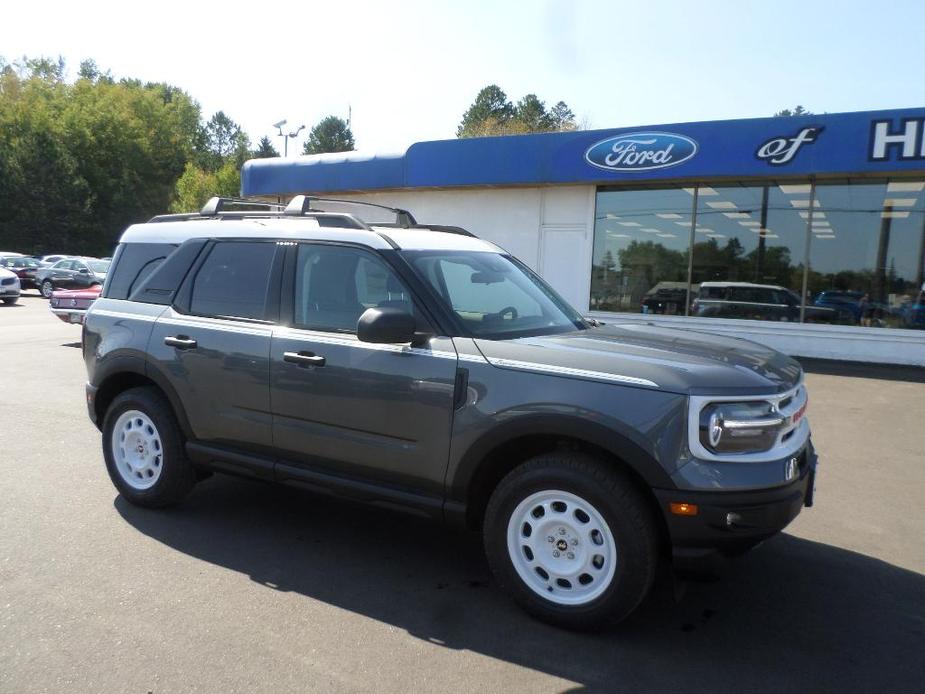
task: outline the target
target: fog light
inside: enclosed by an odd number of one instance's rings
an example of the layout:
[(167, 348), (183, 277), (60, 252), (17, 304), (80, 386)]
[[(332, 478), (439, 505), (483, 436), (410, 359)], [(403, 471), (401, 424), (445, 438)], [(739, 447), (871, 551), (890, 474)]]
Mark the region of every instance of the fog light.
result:
[(672, 514), (684, 516), (693, 516), (698, 514), (698, 506), (695, 504), (671, 502), (670, 505), (670, 509)]
[(730, 527), (737, 523), (739, 523), (742, 519), (741, 515), (737, 513), (731, 512), (726, 514), (726, 524)]

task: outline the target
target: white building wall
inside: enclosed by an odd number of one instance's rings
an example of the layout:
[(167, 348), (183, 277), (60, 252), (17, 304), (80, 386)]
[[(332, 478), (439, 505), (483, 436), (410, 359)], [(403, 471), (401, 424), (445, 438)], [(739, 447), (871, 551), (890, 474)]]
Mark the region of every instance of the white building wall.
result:
[(419, 222), (460, 226), (502, 247), (537, 271), (579, 310), (587, 310), (589, 303), (591, 252), (593, 232), (594, 186), (559, 186), (561, 187), (393, 191), (387, 192), (337, 196), (341, 198), (362, 200), (409, 209)]
[[(392, 191), (379, 193), (335, 196), (347, 199), (356, 199), (409, 209), (420, 222), (461, 226), (502, 247), (537, 271), (575, 307), (585, 313), (589, 307), (595, 200), (595, 186), (558, 186), (554, 187)], [(607, 322), (632, 321), (700, 330), (750, 339), (791, 355), (828, 359), (925, 366), (925, 331), (782, 323), (756, 321), (634, 314), (594, 313), (595, 317)]]

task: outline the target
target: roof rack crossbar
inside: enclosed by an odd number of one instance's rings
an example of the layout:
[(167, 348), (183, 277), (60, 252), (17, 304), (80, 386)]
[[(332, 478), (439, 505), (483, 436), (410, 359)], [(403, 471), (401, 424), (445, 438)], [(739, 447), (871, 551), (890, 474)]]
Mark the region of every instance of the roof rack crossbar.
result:
[(413, 215), (406, 210), (364, 201), (358, 201), (328, 198), (304, 195), (295, 195), (286, 207), (284, 214), (289, 215), (303, 215), (311, 211), (315, 212), (320, 210), (313, 210), (311, 206), (313, 202), (322, 203), (332, 203), (348, 205), (360, 205), (385, 210), (396, 215), (396, 225), (406, 228), (414, 227), (417, 223)]

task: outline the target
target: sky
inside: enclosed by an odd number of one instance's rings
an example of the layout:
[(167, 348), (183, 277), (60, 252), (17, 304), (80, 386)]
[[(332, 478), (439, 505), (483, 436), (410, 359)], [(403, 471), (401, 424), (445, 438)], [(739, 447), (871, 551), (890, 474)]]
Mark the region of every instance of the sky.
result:
[[(81, 59), (91, 58), (115, 76), (166, 82), (182, 87), (200, 102), (205, 118), (220, 109), (244, 127), (254, 142), (268, 134), (282, 152), (282, 141), (271, 124), (286, 118), (286, 129), (312, 125), (330, 113), (346, 118), (350, 108), (357, 150), (386, 152), (400, 151), (415, 141), (452, 138), (462, 115), (482, 87), (495, 82), (514, 101), (531, 92), (550, 105), (563, 99), (587, 127), (603, 128), (766, 116), (797, 103), (817, 113), (925, 106), (925, 77), (921, 30), (925, 23), (925, 1), (680, 1), (505, 0), (353, 2), (220, 3), (166, 0), (155, 3), (50, 2), (9, 3), (0, 17), (0, 55), (9, 61), (22, 56), (64, 56), (73, 79)], [(290, 155), (300, 153), (304, 132), (288, 145)]]

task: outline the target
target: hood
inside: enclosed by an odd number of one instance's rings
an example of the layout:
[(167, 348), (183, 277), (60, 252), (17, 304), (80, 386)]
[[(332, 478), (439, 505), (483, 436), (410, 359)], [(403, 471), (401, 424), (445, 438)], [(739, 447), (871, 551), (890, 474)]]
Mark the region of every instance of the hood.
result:
[(632, 324), (608, 325), (562, 334), (501, 341), (475, 340), (484, 356), (495, 365), (505, 369), (506, 362), (521, 362), (516, 368), (528, 368), (529, 364), (542, 365), (540, 371), (555, 373), (556, 368), (562, 369), (561, 374), (592, 378), (599, 374), (600, 380), (633, 383), (640, 378), (662, 390), (690, 394), (762, 394), (785, 391), (795, 386), (802, 377), (802, 369), (798, 362), (770, 348), (742, 339), (714, 335), (693, 330), (657, 327), (649, 324)]
[(18, 277), (15, 273), (5, 268), (0, 268), (0, 279), (3, 279), (11, 277)]

